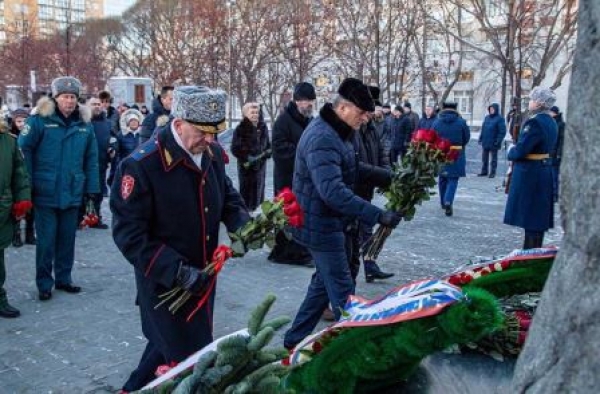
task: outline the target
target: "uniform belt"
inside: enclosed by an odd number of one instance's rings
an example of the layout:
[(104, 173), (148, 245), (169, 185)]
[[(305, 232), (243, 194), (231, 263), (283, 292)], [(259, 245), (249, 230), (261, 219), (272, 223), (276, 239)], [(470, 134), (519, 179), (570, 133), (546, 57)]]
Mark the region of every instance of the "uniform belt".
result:
[(463, 150), (463, 147), (459, 145), (454, 145), (449, 148), (452, 150)]
[(547, 153), (543, 153), (545, 154), (529, 154), (525, 156), (525, 159), (528, 160), (544, 160), (550, 158), (550, 155)]

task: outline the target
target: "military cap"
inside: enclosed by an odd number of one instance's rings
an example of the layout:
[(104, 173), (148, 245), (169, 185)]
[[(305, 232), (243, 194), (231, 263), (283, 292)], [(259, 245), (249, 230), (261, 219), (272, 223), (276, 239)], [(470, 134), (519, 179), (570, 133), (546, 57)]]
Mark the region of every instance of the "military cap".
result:
[(547, 88), (539, 87), (539, 86), (534, 88), (531, 92), (529, 96), (530, 99), (541, 104), (544, 108), (549, 109), (553, 106), (556, 100), (556, 95), (551, 89)]
[(182, 86), (174, 88), (173, 95), (173, 100), (171, 114), (174, 118), (180, 118), (193, 125), (199, 130), (206, 133), (216, 134), (226, 129), (225, 115), (226, 113), (226, 93), (221, 90), (214, 90), (204, 86)]
[(52, 96), (55, 97), (59, 96), (61, 94), (73, 94), (78, 97), (79, 97), (81, 89), (81, 82), (77, 79), (73, 77), (68, 76), (64, 77), (60, 77), (56, 78), (52, 81), (51, 86)]
[(338, 89), (338, 94), (347, 100), (351, 102), (364, 111), (373, 112), (375, 109), (374, 101), (368, 86), (364, 84), (361, 80), (354, 78), (346, 78), (340, 85)]

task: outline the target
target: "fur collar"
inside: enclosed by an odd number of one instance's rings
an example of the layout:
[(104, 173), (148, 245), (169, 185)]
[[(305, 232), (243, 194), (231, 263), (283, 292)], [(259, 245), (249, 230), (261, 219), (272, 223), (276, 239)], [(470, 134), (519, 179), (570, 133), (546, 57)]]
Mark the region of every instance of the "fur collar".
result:
[[(56, 110), (56, 102), (52, 99), (48, 97), (42, 97), (37, 102), (35, 114), (36, 114), (42, 117), (49, 117), (55, 114)], [(84, 105), (78, 104), (76, 109), (79, 113), (83, 122), (87, 123), (91, 121), (92, 116), (91, 109)]]
[(331, 103), (327, 103), (320, 109), (320, 115), (326, 123), (328, 123), (338, 134), (342, 140), (348, 140), (353, 137), (354, 133), (353, 129), (339, 118), (335, 112)]
[(299, 112), (296, 104), (294, 101), (290, 101), (287, 107), (286, 106), (286, 110), (293, 120), (297, 123), (304, 129), (306, 128), (312, 119), (312, 117), (305, 117)]

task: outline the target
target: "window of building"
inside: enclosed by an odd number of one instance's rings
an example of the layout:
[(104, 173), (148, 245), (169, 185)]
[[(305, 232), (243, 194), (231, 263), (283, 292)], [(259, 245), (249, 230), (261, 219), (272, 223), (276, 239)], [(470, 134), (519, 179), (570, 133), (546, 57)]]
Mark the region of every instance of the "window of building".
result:
[(134, 91), (135, 103), (144, 103), (145, 101), (145, 86), (143, 85), (135, 85), (134, 87)]
[(471, 114), (473, 106), (473, 90), (458, 90), (453, 92), (454, 101), (458, 104), (458, 111), (462, 114)]

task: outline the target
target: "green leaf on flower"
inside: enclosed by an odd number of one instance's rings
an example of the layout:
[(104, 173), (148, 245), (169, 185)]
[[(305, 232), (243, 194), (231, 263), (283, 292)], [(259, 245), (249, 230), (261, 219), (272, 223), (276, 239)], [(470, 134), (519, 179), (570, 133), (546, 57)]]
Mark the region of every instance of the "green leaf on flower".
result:
[(243, 242), (238, 240), (239, 241), (234, 241), (231, 245), (231, 246), (234, 256), (239, 257), (245, 255), (246, 250), (245, 249)]
[(276, 243), (275, 240), (275, 235), (272, 233), (267, 233), (265, 239), (265, 243), (270, 249), (274, 248)]
[(260, 249), (262, 248), (264, 243), (262, 239), (258, 239), (248, 244), (248, 248), (251, 250), (255, 250)]
[(275, 204), (270, 201), (266, 200), (262, 202), (261, 207), (262, 212), (266, 215), (269, 215), (273, 209), (273, 208)]

